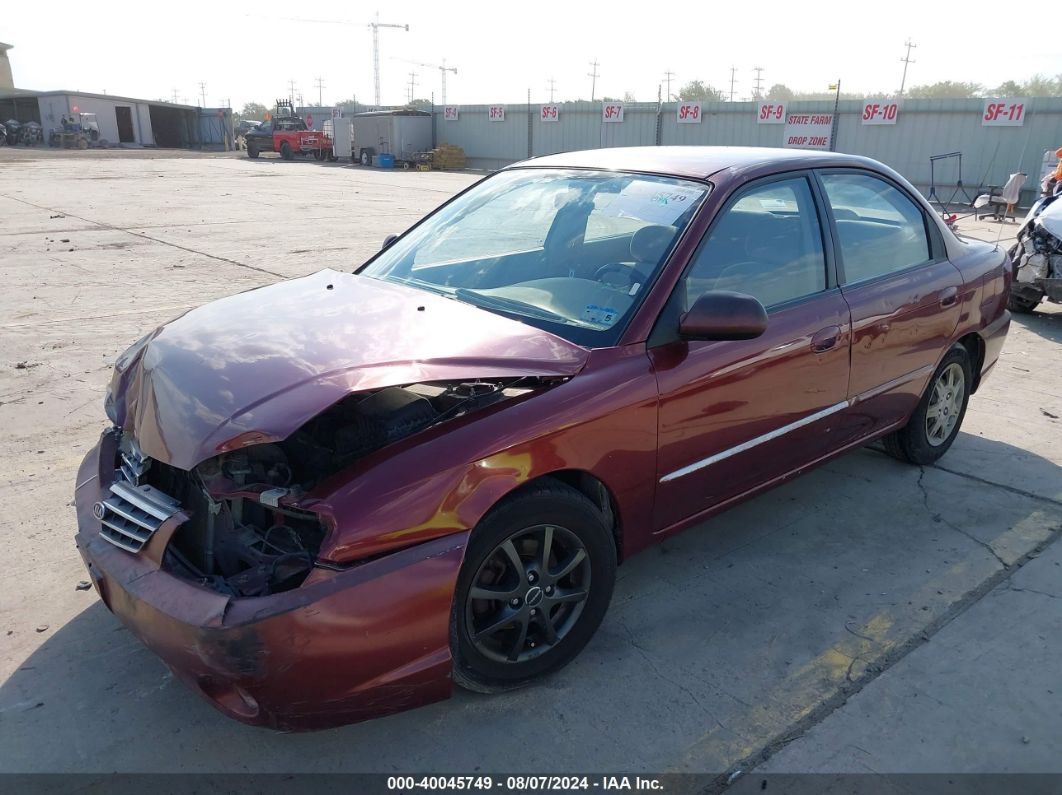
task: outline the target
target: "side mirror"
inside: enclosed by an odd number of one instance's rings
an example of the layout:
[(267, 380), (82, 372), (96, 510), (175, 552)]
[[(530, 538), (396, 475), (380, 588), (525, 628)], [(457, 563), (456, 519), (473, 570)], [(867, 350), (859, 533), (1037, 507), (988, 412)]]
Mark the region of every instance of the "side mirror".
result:
[(381, 248), (382, 251), (388, 248), (400, 237), (396, 234), (389, 234), (385, 239)]
[(712, 291), (702, 294), (679, 320), (679, 335), (684, 340), (744, 340), (759, 337), (767, 330), (768, 320), (766, 310), (757, 299), (747, 294), (727, 291)]

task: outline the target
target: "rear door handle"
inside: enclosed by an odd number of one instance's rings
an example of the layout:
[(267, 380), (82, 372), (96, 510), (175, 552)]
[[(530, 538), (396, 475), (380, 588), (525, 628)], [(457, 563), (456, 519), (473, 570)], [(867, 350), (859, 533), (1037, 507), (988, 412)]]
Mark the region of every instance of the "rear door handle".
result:
[(939, 303), (941, 307), (951, 307), (957, 303), (958, 293), (958, 289), (953, 286), (942, 290), (939, 294)]
[(841, 334), (841, 327), (834, 325), (822, 329), (815, 333), (811, 340), (811, 350), (817, 353), (825, 352), (832, 349), (836, 346)]

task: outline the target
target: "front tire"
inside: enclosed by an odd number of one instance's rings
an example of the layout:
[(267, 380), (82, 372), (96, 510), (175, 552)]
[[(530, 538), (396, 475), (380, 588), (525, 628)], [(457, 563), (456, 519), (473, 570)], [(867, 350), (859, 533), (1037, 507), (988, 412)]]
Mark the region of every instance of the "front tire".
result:
[(249, 142), (247, 145), (246, 150), (248, 158), (253, 159), (257, 159), (259, 155), (259, 152), (256, 145)]
[(285, 141), (281, 144), (280, 154), (283, 159), (289, 161), (293, 160), (293, 151), (289, 143)]
[(972, 371), (969, 354), (963, 346), (957, 345), (949, 350), (933, 375), (923, 396), (907, 424), (884, 438), (885, 450), (897, 459), (918, 465), (933, 464), (946, 453), (957, 436), (967, 409), (972, 381)]
[(489, 513), (474, 530), (457, 583), (451, 623), (451, 646), (454, 682), (470, 690), (489, 693), (513, 689), (563, 667), (581, 651), (601, 623), (611, 598), (615, 579), (616, 547), (602, 511), (583, 494), (559, 482), (550, 480), (505, 501)]

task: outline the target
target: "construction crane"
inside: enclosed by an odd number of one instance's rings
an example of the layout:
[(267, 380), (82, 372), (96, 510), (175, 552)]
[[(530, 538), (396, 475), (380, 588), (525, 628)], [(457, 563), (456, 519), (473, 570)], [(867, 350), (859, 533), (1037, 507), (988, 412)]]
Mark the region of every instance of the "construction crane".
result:
[(375, 106), (379, 107), (381, 103), (380, 80), (379, 45), (379, 28), (391, 28), (402, 29), (409, 32), (409, 24), (392, 24), (379, 22), (379, 13), (377, 12), (374, 21), (367, 25), (373, 30), (373, 53)]
[(457, 68), (447, 66), (445, 57), (440, 64), (436, 64), (410, 61), (403, 59), (395, 59), (411, 64), (428, 68), (439, 69), (441, 77), (441, 105), (446, 106), (446, 101), (447, 71), (457, 75)]

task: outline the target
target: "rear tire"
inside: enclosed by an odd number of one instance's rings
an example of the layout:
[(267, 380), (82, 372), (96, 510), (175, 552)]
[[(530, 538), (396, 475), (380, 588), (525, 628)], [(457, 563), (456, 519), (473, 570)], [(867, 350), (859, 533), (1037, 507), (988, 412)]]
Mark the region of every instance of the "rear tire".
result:
[(451, 646), (454, 682), (468, 689), (489, 694), (514, 689), (561, 668), (579, 653), (596, 631), (606, 613), (614, 586), (617, 554), (612, 534), (600, 509), (582, 493), (557, 481), (549, 480), (506, 500), (492, 510), (473, 531), (455, 591), (451, 624)]
[(280, 154), (283, 159), (289, 161), (293, 160), (293, 152), (291, 147), (289, 143), (286, 141), (281, 144)]
[(966, 411), (973, 382), (969, 355), (963, 346), (957, 345), (949, 350), (933, 375), (918, 405), (906, 425), (883, 439), (886, 451), (897, 459), (918, 465), (932, 464), (944, 455), (951, 446), (961, 427)]

